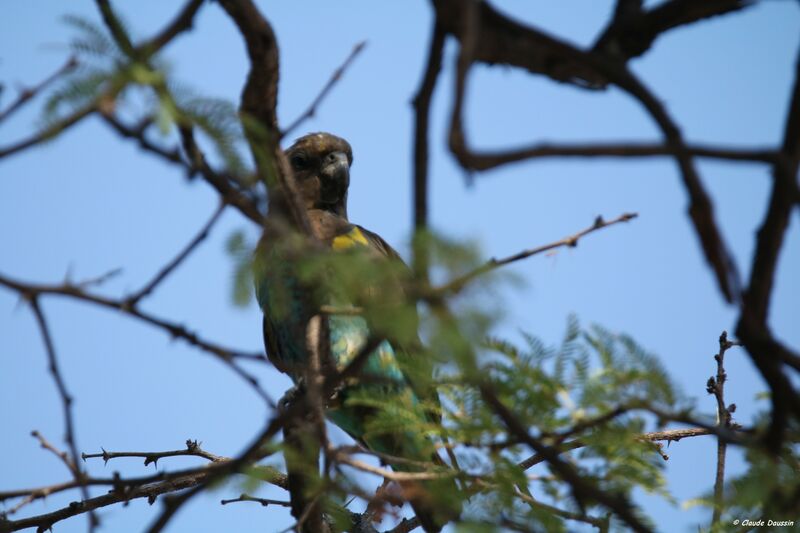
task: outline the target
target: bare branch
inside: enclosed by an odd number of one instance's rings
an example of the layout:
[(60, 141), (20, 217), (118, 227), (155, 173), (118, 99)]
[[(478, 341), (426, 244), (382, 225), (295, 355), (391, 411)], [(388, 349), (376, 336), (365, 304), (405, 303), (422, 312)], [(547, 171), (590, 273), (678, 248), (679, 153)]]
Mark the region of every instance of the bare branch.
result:
[(638, 213), (626, 213), (607, 222), (601, 217), (597, 217), (593, 225), (570, 236), (549, 244), (526, 250), (513, 255), (498, 259), (494, 257), (481, 266), (455, 279), (440, 287), (433, 289), (433, 295), (439, 295), (457, 293), (473, 280), (478, 277), (505, 265), (551, 250), (562, 247), (576, 247), (581, 238), (595, 231), (623, 222), (627, 222), (637, 217)]
[[(225, 478), (232, 474), (240, 472), (248, 466), (272, 453), (266, 445), (285, 425), (295, 418), (304, 416), (305, 403), (300, 401), (295, 402), (280, 400), (282, 405), (288, 403), (288, 408), (278, 411), (242, 453), (231, 461), (219, 464), (219, 468), (215, 469), (206, 477), (190, 489), (165, 502), (164, 508), (161, 514), (156, 518), (148, 529), (148, 533), (156, 533), (162, 530), (183, 505), (206, 488), (210, 484)], [(288, 478), (284, 487), (288, 489)]]
[(750, 278), (744, 296), (736, 333), (772, 390), (772, 418), (766, 440), (772, 451), (777, 453), (781, 446), (790, 412), (796, 418), (800, 418), (800, 396), (796, 388), (783, 371), (781, 361), (800, 371), (800, 355), (783, 346), (771, 333), (768, 323), (768, 314), (777, 266), (792, 208), (799, 198), (797, 177), (800, 166), (800, 52), (795, 62), (795, 79), (786, 120), (781, 151), (783, 157), (773, 165), (773, 184), (767, 211), (757, 235), (756, 249), (753, 257)]
[(687, 149), (679, 129), (662, 105), (656, 98), (629, 70), (603, 65), (604, 69), (613, 77), (614, 83), (640, 102), (660, 128), (668, 145), (676, 152), (676, 160), (686, 189), (689, 196), (689, 207), (688, 212), (700, 241), (706, 260), (714, 271), (718, 285), (727, 302), (732, 303), (738, 302), (741, 297), (741, 283), (734, 259), (727, 246), (717, 225), (711, 200), (704, 188), (691, 156)]
[(1, 159), (50, 140), (65, 130), (76, 124), (91, 114), (96, 110), (96, 105), (93, 101), (91, 104), (77, 110), (71, 114), (39, 132), (10, 146), (0, 147), (0, 159)]
[(251, 0), (220, 0), (220, 4), (237, 26), (245, 41), (251, 66), (241, 99), (240, 109), (245, 116), (245, 133), (250, 144), (260, 179), (268, 187), (270, 216), (286, 216), (287, 220), (292, 221), (302, 235), (313, 236), (303, 204), (300, 199), (291, 169), (279, 145), (280, 135), (276, 110), (279, 70), (278, 45), (273, 28)]
[(335, 85), (342, 77), (344, 73), (356, 58), (363, 50), (366, 45), (366, 41), (362, 41), (356, 44), (346, 59), (334, 72), (326, 84), (310, 105), (307, 110), (285, 128), (281, 134), (282, 139), (286, 137), (308, 119), (315, 116), (317, 109), (320, 104)]
[[(660, 102), (622, 63), (595, 53), (588, 53), (549, 38), (540, 40), (539, 49), (534, 52), (526, 49), (532, 42), (524, 40), (536, 35), (536, 30), (524, 28), (494, 12), (485, 2), (472, 9), (459, 9), (464, 6), (460, 2), (440, 0), (434, 3), (438, 18), (461, 42), (457, 63), (454, 103), (450, 121), (449, 144), (451, 151), (466, 169), (471, 155), (463, 125), (463, 105), (468, 72), (474, 61), (486, 61), (482, 55), (486, 40), (491, 35), (496, 41), (492, 44), (504, 43), (491, 62), (508, 62), (525, 51), (537, 58), (546, 57), (550, 60), (531, 70), (544, 73), (557, 81), (584, 82), (594, 87), (603, 87), (612, 82), (641, 103), (662, 131), (668, 147), (676, 153), (676, 158), (690, 201), (689, 214), (701, 243), (706, 259), (715, 273), (721, 291), (729, 303), (739, 302), (741, 287), (736, 265), (715, 222), (712, 203), (704, 188), (679, 130)], [(494, 35), (496, 25), (503, 27), (506, 35)], [(449, 15), (451, 19), (442, 18)]]

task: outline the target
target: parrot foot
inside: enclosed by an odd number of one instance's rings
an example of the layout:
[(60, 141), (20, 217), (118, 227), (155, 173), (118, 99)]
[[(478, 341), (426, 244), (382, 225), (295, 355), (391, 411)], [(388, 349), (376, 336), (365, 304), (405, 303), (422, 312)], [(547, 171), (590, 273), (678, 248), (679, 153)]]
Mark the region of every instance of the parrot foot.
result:
[(304, 379), (300, 378), (294, 386), (287, 390), (278, 403), (278, 407), (281, 412), (287, 411), (296, 400), (301, 396), (305, 394), (306, 390)]

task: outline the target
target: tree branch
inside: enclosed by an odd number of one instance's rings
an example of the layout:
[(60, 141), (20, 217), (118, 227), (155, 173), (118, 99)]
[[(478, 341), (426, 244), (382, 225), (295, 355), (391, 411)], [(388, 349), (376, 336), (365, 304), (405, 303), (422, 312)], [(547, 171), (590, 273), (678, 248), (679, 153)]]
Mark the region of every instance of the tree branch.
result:
[[(595, 53), (586, 52), (562, 43), (542, 41), (541, 48), (548, 53), (556, 53), (544, 67), (537, 70), (558, 81), (586, 81), (596, 87), (613, 83), (640, 102), (660, 128), (671, 151), (676, 152), (676, 158), (690, 201), (689, 214), (701, 243), (706, 259), (715, 273), (721, 291), (729, 303), (738, 302), (741, 294), (740, 282), (735, 263), (716, 224), (711, 201), (702, 184), (679, 130), (662, 105), (644, 85), (621, 63)], [(500, 24), (509, 33), (516, 23), (498, 17), (485, 2), (452, 15), (459, 26), (453, 30), (453, 21), (443, 21), (443, 6), (464, 5), (455, 1), (434, 0), (438, 19), (444, 24), (450, 23), (450, 31), (460, 39), (461, 46), (457, 60), (454, 103), (450, 121), (449, 142), (450, 149), (465, 169), (471, 155), (463, 125), (463, 105), (468, 72), (474, 61), (483, 61), (481, 44), (495, 31), (492, 24)], [(511, 42), (508, 36), (494, 38), (506, 41), (495, 62), (504, 62), (525, 50), (523, 41)], [(525, 35), (533, 35), (536, 31), (524, 27)], [(558, 69), (567, 69), (566, 74)]]
[(139, 59), (140, 51), (135, 48), (127, 32), (119, 18), (115, 14), (109, 0), (94, 0), (101, 14), (102, 18), (112, 37), (119, 47), (122, 52), (129, 58), (134, 60)]
[(156, 452), (109, 452), (103, 449), (101, 453), (90, 454), (82, 453), (81, 458), (85, 461), (91, 458), (102, 458), (105, 464), (110, 460), (123, 457), (137, 457), (144, 458), (144, 467), (152, 463), (156, 467), (159, 459), (178, 456), (195, 456), (205, 458), (212, 462), (218, 462), (229, 461), (230, 458), (215, 455), (202, 449), (197, 440), (188, 439), (186, 442), (186, 448), (179, 450)]
[(16, 520), (0, 520), (0, 533), (12, 532), (35, 527), (39, 531), (47, 531), (57, 522), (107, 506), (145, 497), (154, 502), (158, 495), (185, 489), (196, 485), (209, 477), (211, 472), (203, 472), (136, 487), (126, 491), (119, 491), (113, 490), (107, 494), (77, 502), (73, 502), (68, 506), (49, 513)]
[(65, 296), (121, 312), (166, 332), (173, 337), (182, 339), (191, 345), (218, 358), (249, 384), (258, 395), (267, 403), (273, 407), (274, 402), (260, 386), (257, 379), (237, 365), (234, 358), (263, 361), (264, 357), (261, 353), (252, 354), (229, 349), (203, 339), (183, 326), (154, 316), (128, 304), (127, 299), (116, 300), (87, 292), (78, 285), (74, 285), (68, 282), (61, 285), (41, 285), (27, 284), (7, 277), (0, 274), (0, 285), (15, 291), (25, 298), (34, 299), (46, 294)]
[[(616, 143), (572, 144), (537, 143), (530, 146), (504, 152), (470, 151), (462, 155), (459, 160), (468, 170), (485, 171), (508, 164), (529, 160), (555, 157), (576, 158), (616, 157), (625, 158), (677, 156), (679, 152), (673, 147), (661, 144), (629, 142)], [(692, 156), (727, 161), (737, 161), (774, 164), (779, 158), (779, 151), (772, 149), (731, 148), (706, 145), (687, 145), (684, 150)]]
[(750, 356), (771, 388), (772, 418), (766, 441), (772, 452), (777, 453), (780, 449), (790, 413), (800, 420), (800, 397), (796, 388), (783, 372), (781, 361), (800, 371), (800, 356), (782, 345), (771, 333), (768, 323), (768, 313), (779, 256), (782, 249), (792, 207), (799, 197), (797, 178), (800, 167), (800, 52), (796, 60), (794, 85), (787, 115), (781, 152), (783, 157), (773, 165), (773, 185), (766, 214), (757, 235), (756, 249), (753, 258), (749, 283), (744, 295), (736, 332), (737, 336), (747, 349)]
[(670, 0), (662, 3), (650, 10), (634, 9), (617, 10), (613, 19), (594, 45), (593, 51), (610, 55), (616, 59), (624, 61), (643, 55), (661, 34), (677, 27), (690, 24), (713, 17), (741, 10), (755, 4), (755, 0), (706, 0), (699, 2), (692, 0)]
[(251, 0), (220, 0), (220, 4), (237, 26), (245, 41), (251, 66), (241, 98), (240, 110), (244, 115), (245, 130), (261, 181), (266, 184), (269, 194), (269, 213), (275, 215), (286, 213), (302, 235), (311, 236), (312, 232), (303, 204), (300, 199), (291, 169), (279, 145), (280, 135), (276, 111), (279, 71), (279, 57), (277, 41), (272, 27)]

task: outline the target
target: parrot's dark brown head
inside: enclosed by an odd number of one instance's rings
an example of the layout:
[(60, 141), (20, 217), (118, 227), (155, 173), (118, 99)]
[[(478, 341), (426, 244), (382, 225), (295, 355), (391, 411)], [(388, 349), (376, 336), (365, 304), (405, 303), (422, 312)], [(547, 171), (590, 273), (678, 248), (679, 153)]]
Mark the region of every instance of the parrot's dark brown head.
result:
[(311, 133), (298, 139), (285, 152), (293, 171), (296, 183), (307, 209), (320, 209), (347, 218), (347, 193), (349, 185), (349, 170), (353, 160), (352, 149), (347, 141), (337, 136), (327, 133)]

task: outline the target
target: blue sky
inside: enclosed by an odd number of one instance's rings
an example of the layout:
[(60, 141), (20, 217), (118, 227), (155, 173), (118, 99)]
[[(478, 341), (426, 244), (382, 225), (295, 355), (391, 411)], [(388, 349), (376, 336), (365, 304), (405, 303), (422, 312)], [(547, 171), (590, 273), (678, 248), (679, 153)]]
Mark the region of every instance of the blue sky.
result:
[[(595, 217), (638, 211), (638, 220), (586, 238), (579, 247), (519, 263), (509, 269), (525, 282), (498, 290), (506, 316), (498, 333), (514, 338), (519, 328), (557, 343), (570, 313), (632, 336), (661, 357), (674, 378), (705, 412), (713, 412), (713, 401), (704, 393), (720, 331), (734, 328), (736, 310), (723, 304), (686, 215), (687, 198), (672, 160), (548, 160), (518, 164), (480, 175), (468, 186), (445, 144), (452, 94), (456, 45), (447, 45), (444, 74), (435, 95), (431, 135), (431, 219), (436, 231), (477, 242), (486, 256), (501, 256), (563, 237), (589, 225)], [(123, 295), (141, 285), (189, 240), (215, 209), (215, 195), (202, 181), (192, 181), (114, 136), (101, 122), (91, 118), (55, 141), (0, 162), (0, 273), (30, 281), (59, 282), (68, 274), (79, 281), (122, 266), (124, 273), (101, 288), (110, 295)], [(281, 46), (280, 119), (286, 125), (302, 112), (356, 43), (365, 39), (369, 45), (304, 129), (331, 131), (349, 139), (354, 149), (349, 212), (353, 220), (376, 231), (405, 254), (411, 225), (412, 98), (423, 68), (432, 14), (427, 2), (297, 2), (258, 3), (274, 25)], [(235, 455), (270, 415), (254, 394), (219, 363), (145, 325), (98, 308), (63, 299), (44, 300), (67, 384), (73, 395), (80, 450), (174, 450), (190, 437), (215, 454)], [(800, 34), (800, 11), (796, 2), (763, 2), (744, 12), (668, 33), (632, 67), (659, 96), (691, 142), (773, 147), (780, 141)], [(473, 69), (467, 103), (467, 129), (475, 147), (513, 146), (533, 141), (658, 140), (658, 130), (637, 103), (615, 89), (593, 94), (503, 67)], [(67, 480), (69, 474), (28, 435), (34, 428), (60, 444), (63, 431), (60, 406), (32, 314), (12, 293), (0, 289), (0, 397), (4, 430), (0, 445), (0, 490)], [(258, 231), (230, 209), (202, 248), (142, 306), (149, 311), (180, 320), (214, 341), (252, 351), (261, 349), (260, 313), (253, 304), (244, 310), (231, 305), (231, 262), (223, 247), (233, 230)], [(0, 105), (7, 106), (17, 86), (39, 81), (64, 62), (71, 30), (59, 18), (72, 13), (98, 21), (93, 2), (44, 0), (9, 4), (0, 22), (0, 79), (6, 86)], [(217, 5), (207, 4), (197, 19), (194, 32), (177, 40), (165, 53), (177, 78), (203, 94), (237, 101), (248, 66), (241, 39)], [(715, 200), (717, 219), (746, 277), (757, 228), (766, 206), (770, 177), (765, 165), (699, 162), (704, 183)], [(613, 1), (512, 2), (493, 2), (502, 10), (575, 44), (589, 45), (607, 21)], [(170, 531), (277, 530), (292, 524), (287, 512), (253, 505), (219, 506), (218, 500), (240, 492), (235, 484), (195, 499), (175, 520)], [(770, 317), (771, 328), (788, 344), (799, 346), (800, 242), (795, 211), (781, 258)], [(667, 468), (669, 487), (682, 503), (712, 486), (715, 443), (711, 438), (673, 443)], [(745, 424), (765, 405), (754, 397), (764, 386), (743, 350), (732, 350), (727, 357), (728, 399), (738, 404), (737, 419)], [(147, 37), (173, 15), (180, 3), (150, 0), (119, 6), (136, 36)], [(687, 510), (642, 497), (662, 531), (690, 531), (710, 517), (706, 510)], [(140, 500), (101, 511), (106, 531), (141, 531), (157, 511)], [(0, 147), (27, 135), (40, 118), (35, 104), (0, 128)], [(90, 472), (138, 475), (152, 470), (131, 459), (89, 465)], [(252, 367), (273, 396), (279, 397), (290, 381), (265, 364)], [(52, 497), (27, 509), (37, 513), (56, 509), (72, 498)], [(59, 523), (57, 532), (85, 531), (84, 520)], [(161, 461), (158, 468), (179, 468), (196, 460)], [(742, 471), (741, 458), (734, 452), (730, 471)]]

